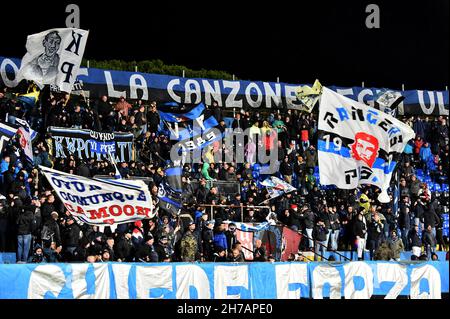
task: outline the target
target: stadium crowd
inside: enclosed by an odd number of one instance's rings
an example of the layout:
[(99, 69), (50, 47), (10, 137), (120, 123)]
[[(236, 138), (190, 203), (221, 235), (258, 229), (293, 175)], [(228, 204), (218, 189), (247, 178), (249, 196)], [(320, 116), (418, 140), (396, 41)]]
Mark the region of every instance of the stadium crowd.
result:
[[(299, 249), (304, 252), (310, 250), (318, 254), (328, 251), (355, 250), (361, 260), (365, 250), (369, 250), (371, 258), (381, 260), (399, 260), (401, 251), (413, 251), (412, 259), (435, 259), (437, 246), (441, 250), (448, 250), (448, 238), (443, 236), (443, 214), (448, 213), (448, 191), (441, 193), (429, 188), (430, 183), (448, 184), (447, 175), (449, 166), (448, 117), (412, 117), (401, 119), (415, 130), (416, 138), (408, 143), (398, 169), (399, 199), (397, 212), (394, 203), (394, 182), (391, 189), (392, 202), (388, 204), (381, 204), (377, 201), (378, 189), (367, 185), (355, 190), (340, 190), (321, 186), (317, 173), (317, 114), (302, 113), (295, 110), (267, 113), (244, 110), (235, 114), (231, 128), (250, 128), (259, 135), (271, 128), (277, 129), (279, 143), (267, 147), (278, 148), (279, 171), (275, 174), (298, 189), (273, 200), (259, 183), (262, 177), (255, 168), (258, 164), (250, 162), (244, 164), (222, 163), (185, 164), (183, 168), (183, 207), (179, 214), (173, 214), (160, 208), (156, 217), (118, 226), (113, 233), (109, 227), (102, 229), (77, 222), (64, 207), (36, 166), (42, 165), (62, 171), (87, 177), (114, 174), (114, 166), (108, 161), (84, 161), (72, 156), (65, 159), (53, 159), (46, 140), (46, 128), (50, 126), (80, 128), (108, 132), (132, 132), (135, 138), (136, 160), (128, 163), (117, 163), (122, 177), (146, 177), (151, 179), (149, 186), (154, 202), (158, 202), (158, 189), (164, 177), (164, 169), (169, 158), (172, 141), (159, 131), (160, 119), (156, 101), (147, 106), (141, 100), (130, 103), (123, 98), (113, 102), (106, 97), (88, 103), (74, 96), (41, 96), (42, 102), (29, 106), (20, 103), (10, 91), (0, 90), (0, 117), (13, 124), (17, 118), (26, 120), (40, 135), (33, 144), (34, 164), (28, 163), (17, 137), (2, 145), (0, 170), (2, 199), (0, 203), (0, 252), (17, 251), (17, 262), (81, 262), (132, 261), (155, 262), (180, 261), (245, 261), (242, 244), (236, 240), (236, 222), (259, 223), (267, 220), (270, 210), (252, 207), (261, 203), (270, 207), (271, 218), (303, 234)], [(255, 261), (274, 261), (260, 240), (256, 240), (253, 255)], [(222, 194), (214, 181), (239, 182), (241, 193)], [(221, 109), (214, 103), (205, 111), (217, 119), (222, 130), (227, 126)], [(212, 220), (208, 209), (201, 204), (224, 205), (214, 208)], [(246, 154), (254, 152), (252, 147), (247, 144)], [(429, 176), (429, 183), (419, 181), (424, 176)], [(239, 208), (233, 207), (243, 205), (243, 221)]]

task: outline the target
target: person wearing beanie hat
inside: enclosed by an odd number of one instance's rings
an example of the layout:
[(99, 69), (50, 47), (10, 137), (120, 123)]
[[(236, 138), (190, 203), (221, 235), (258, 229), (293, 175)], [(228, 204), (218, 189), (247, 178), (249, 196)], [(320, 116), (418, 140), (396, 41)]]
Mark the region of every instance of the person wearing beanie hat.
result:
[(34, 249), (34, 254), (28, 258), (28, 262), (31, 263), (47, 263), (47, 260), (45, 256), (44, 255), (42, 247), (38, 244), (37, 244)]
[(145, 262), (158, 262), (159, 258), (157, 252), (156, 253), (153, 243), (154, 245), (154, 239), (153, 235), (149, 234), (147, 234), (145, 242), (140, 246), (136, 254), (136, 261)]
[(329, 232), (323, 220), (319, 219), (316, 224), (313, 230), (313, 237), (316, 242), (315, 246), (315, 250), (314, 259), (316, 262), (318, 259), (319, 252), (320, 252), (320, 256), (323, 257), (326, 250), (327, 236), (328, 232)]
[(134, 228), (132, 232), (132, 235), (131, 239), (133, 246), (135, 250), (138, 250), (143, 243), (144, 242), (144, 238), (142, 226), (143, 226), (142, 221), (139, 220), (134, 223)]
[(173, 253), (169, 245), (169, 241), (167, 236), (162, 234), (159, 238), (158, 243), (159, 244), (155, 245), (155, 250), (158, 255), (158, 258), (160, 262), (164, 261), (170, 258)]
[(226, 251), (227, 250), (222, 247), (216, 247), (215, 250), (213, 257), (213, 262), (226, 262), (228, 261)]

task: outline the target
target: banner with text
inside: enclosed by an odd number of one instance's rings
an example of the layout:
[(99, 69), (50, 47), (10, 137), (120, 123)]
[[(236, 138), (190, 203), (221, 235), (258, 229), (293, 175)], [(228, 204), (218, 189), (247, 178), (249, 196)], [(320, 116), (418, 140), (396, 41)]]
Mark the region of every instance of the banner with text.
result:
[(94, 159), (98, 161), (103, 160), (109, 160), (109, 153), (115, 157), (116, 163), (134, 161), (133, 134), (129, 133), (121, 133), (117, 132), (109, 133), (103, 133), (90, 130), (67, 128), (49, 127), (47, 131), (51, 134), (52, 140), (52, 146), (53, 156), (57, 158), (65, 158), (74, 155), (79, 158), (85, 160)]
[(92, 225), (107, 226), (137, 221), (147, 217), (151, 219), (154, 215), (152, 209), (152, 199), (147, 186), (143, 181), (135, 180), (97, 180), (69, 174), (41, 166), (39, 168), (55, 191), (65, 207), (77, 220)]
[(392, 262), (353, 262), (329, 264), (325, 263), (298, 263), (294, 262), (274, 263), (255, 263), (230, 264), (224, 263), (175, 263), (169, 264), (145, 263), (45, 264), (0, 264), (0, 299), (151, 299), (155, 298), (174, 299), (270, 299), (329, 298), (364, 299), (374, 296), (385, 296), (385, 298), (396, 298), (400, 296), (408, 296), (412, 299), (440, 299), (442, 293), (449, 293), (449, 262), (402, 263)]
[[(297, 98), (296, 93), (301, 84), (295, 84), (255, 81), (236, 81), (195, 78), (186, 78), (174, 76), (133, 72), (107, 70), (91, 68), (81, 68), (73, 89), (73, 93), (80, 93), (84, 91), (85, 96), (96, 98), (105, 95), (116, 98), (122, 96), (131, 99), (154, 100), (158, 102), (172, 102), (190, 104), (204, 103), (209, 105), (216, 100), (221, 107), (234, 108), (298, 108), (301, 103)], [(406, 98), (398, 107), (398, 115), (449, 115), (449, 91), (402, 90), (391, 90), (400, 94)], [(384, 89), (355, 87), (348, 88), (333, 86), (327, 86), (333, 90), (354, 100), (368, 104), (377, 108), (377, 102), (373, 100)], [(0, 86), (16, 87), (18, 83), (16, 76), (21, 64), (20, 59), (0, 57)]]

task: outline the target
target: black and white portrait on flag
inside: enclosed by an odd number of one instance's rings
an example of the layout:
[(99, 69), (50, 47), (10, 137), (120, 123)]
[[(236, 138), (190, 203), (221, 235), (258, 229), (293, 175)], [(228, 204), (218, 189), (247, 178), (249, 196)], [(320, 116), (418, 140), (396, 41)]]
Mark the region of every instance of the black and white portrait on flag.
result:
[(84, 52), (89, 32), (84, 30), (71, 28), (66, 28), (62, 29), (53, 29), (44, 31), (37, 34), (28, 35), (26, 45), (27, 52), (23, 58), (21, 67), (17, 75), (17, 81), (24, 79), (33, 81), (41, 88), (45, 85), (51, 85), (56, 87), (61, 91), (70, 93), (78, 72)]

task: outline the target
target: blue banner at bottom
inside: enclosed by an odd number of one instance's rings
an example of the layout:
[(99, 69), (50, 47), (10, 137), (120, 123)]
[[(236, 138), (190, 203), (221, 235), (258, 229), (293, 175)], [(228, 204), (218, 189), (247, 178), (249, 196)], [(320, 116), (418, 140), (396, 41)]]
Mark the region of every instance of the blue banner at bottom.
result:
[(442, 293), (449, 293), (449, 262), (360, 262), (330, 263), (321, 262), (301, 263), (297, 262), (253, 263), (232, 264), (228, 263), (129, 263), (31, 264), (0, 264), (0, 299), (92, 299), (145, 299), (154, 298), (177, 299), (225, 299), (230, 298), (263, 299), (335, 298), (356, 299), (366, 299), (376, 295), (394, 299), (400, 296), (409, 296), (413, 299), (440, 299)]

